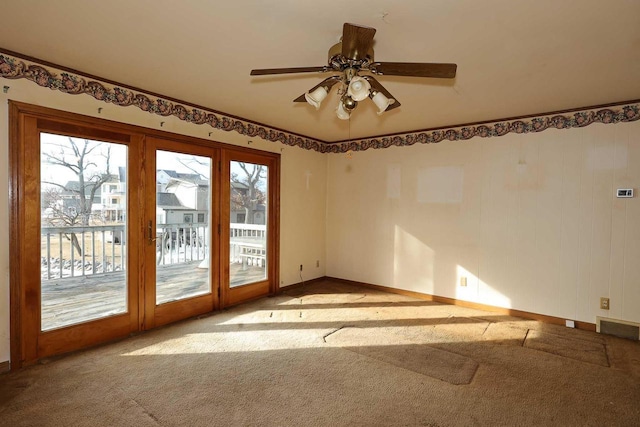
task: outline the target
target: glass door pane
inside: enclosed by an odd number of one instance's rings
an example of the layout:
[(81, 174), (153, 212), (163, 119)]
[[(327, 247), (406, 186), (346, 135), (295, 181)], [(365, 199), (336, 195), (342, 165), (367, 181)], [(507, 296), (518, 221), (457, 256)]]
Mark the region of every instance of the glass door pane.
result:
[(127, 312), (127, 279), (126, 275), (127, 255), (127, 146), (118, 144), (44, 133), (40, 133), (40, 183), (41, 201), (40, 206), (41, 288), (41, 331), (46, 331), (122, 313)]
[(230, 217), (229, 286), (232, 288), (267, 279), (267, 252), (268, 172), (268, 167), (264, 165), (237, 161), (230, 161)]
[(156, 150), (156, 206), (155, 210), (156, 222), (155, 228), (156, 256), (156, 304), (161, 304), (210, 293), (211, 289), (209, 268), (210, 244), (209, 240), (211, 217), (210, 212), (212, 163), (210, 158), (189, 154)]

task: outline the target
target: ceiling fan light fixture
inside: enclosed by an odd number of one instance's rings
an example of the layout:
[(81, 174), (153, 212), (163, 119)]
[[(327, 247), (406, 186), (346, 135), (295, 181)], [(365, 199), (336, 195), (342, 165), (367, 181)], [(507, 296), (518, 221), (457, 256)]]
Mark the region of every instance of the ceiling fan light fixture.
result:
[(370, 95), (371, 99), (378, 108), (377, 114), (380, 115), (385, 112), (388, 107), (395, 102), (395, 99), (386, 97), (382, 92), (372, 91)]
[(322, 102), (328, 95), (328, 90), (323, 85), (311, 92), (305, 93), (305, 98), (308, 103), (313, 106), (318, 110)]
[[(329, 72), (334, 74), (317, 85), (310, 91), (294, 99), (294, 102), (307, 102), (318, 109), (334, 85), (340, 83), (338, 94), (341, 98), (336, 109), (339, 119), (348, 120), (357, 103), (368, 97), (372, 99), (378, 109), (378, 116), (387, 110), (400, 107), (401, 103), (390, 94), (374, 77), (367, 74), (411, 77), (416, 78), (455, 78), (457, 71), (457, 65), (452, 63), (379, 62), (374, 60), (374, 42), (375, 28), (348, 23), (344, 23), (341, 41), (335, 44), (329, 49), (327, 66), (262, 69), (252, 69), (249, 75), (256, 76), (279, 74)], [(360, 76), (361, 71), (364, 75)]]
[(358, 76), (354, 76), (349, 83), (347, 93), (353, 100), (357, 101), (361, 101), (365, 99), (369, 96), (371, 87), (370, 83), (362, 77)]
[(346, 109), (343, 100), (341, 100), (338, 104), (336, 111), (337, 117), (342, 120), (348, 120), (350, 117), (351, 111)]

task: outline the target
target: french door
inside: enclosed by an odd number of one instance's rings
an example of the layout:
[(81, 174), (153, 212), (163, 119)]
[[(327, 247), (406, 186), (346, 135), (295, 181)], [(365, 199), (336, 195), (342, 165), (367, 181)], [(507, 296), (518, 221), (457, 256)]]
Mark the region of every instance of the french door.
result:
[(158, 132), (12, 102), (11, 109), (11, 278), (11, 357), (13, 369), (45, 357), (82, 348), (273, 293), (278, 291), (278, 216), (279, 156), (234, 148), (222, 144)]
[(219, 249), (219, 196), (220, 190), (219, 149), (150, 137), (146, 141), (147, 177), (146, 181), (153, 184), (146, 187), (146, 223), (145, 254), (146, 265), (145, 296), (145, 330), (150, 328), (211, 311), (219, 305), (220, 274)]
[(141, 162), (142, 137), (98, 127), (85, 127), (41, 117), (21, 116), (19, 145), (12, 142), (12, 241), (11, 252), (12, 366), (30, 362), (42, 357), (92, 345), (124, 336), (139, 329), (140, 276), (138, 266), (141, 261), (141, 247), (137, 244), (136, 231), (140, 217), (135, 195), (128, 194), (127, 188), (139, 188), (141, 184), (137, 173), (131, 173)]
[(253, 153), (225, 150), (223, 154), (222, 172), (225, 182), (222, 193), (222, 228), (221, 239), (224, 243), (222, 248), (223, 270), (223, 286), (221, 294), (223, 305), (230, 305), (276, 292), (278, 283), (275, 256), (277, 252), (278, 202), (274, 189), (279, 181), (278, 171), (276, 159)]

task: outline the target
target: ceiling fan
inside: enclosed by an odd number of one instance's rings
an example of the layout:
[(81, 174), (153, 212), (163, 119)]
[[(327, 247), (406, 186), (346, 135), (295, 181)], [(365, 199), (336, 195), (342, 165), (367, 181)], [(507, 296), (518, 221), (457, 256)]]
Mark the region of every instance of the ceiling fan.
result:
[(378, 62), (374, 61), (373, 40), (376, 30), (375, 28), (346, 23), (343, 27), (343, 33), (341, 41), (330, 48), (328, 54), (328, 65), (315, 67), (303, 67), (268, 69), (252, 69), (250, 75), (255, 76), (281, 74), (318, 72), (322, 73), (331, 72), (336, 74), (327, 78), (293, 101), (296, 102), (307, 102), (319, 109), (321, 103), (335, 84), (341, 83), (339, 91), (340, 99), (336, 111), (338, 118), (347, 120), (359, 101), (370, 98), (378, 108), (378, 115), (402, 105), (371, 75), (359, 75), (363, 72), (378, 75), (442, 78), (455, 78), (457, 65), (448, 63), (417, 63), (395, 62)]

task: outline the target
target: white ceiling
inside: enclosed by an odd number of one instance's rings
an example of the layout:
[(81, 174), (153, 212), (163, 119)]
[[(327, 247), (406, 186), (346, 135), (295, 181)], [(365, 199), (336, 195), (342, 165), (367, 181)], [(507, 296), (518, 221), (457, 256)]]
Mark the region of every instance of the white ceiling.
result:
[[(0, 47), (84, 72), (274, 127), (326, 141), (336, 141), (640, 99), (640, 0), (631, 0), (371, 0), (243, 0), (220, 2), (204, 0), (63, 0), (5, 1), (1, 8)], [(458, 72), (455, 80), (383, 76), (377, 78), (403, 105), (378, 117), (371, 102), (363, 100), (347, 122), (337, 119), (334, 110), (337, 100), (334, 89), (318, 112), (308, 104), (291, 102), (328, 75), (309, 74), (257, 77), (249, 77), (250, 69), (326, 65), (328, 47), (339, 41), (344, 21), (376, 28), (375, 53), (376, 61), (423, 62), (457, 62)]]

